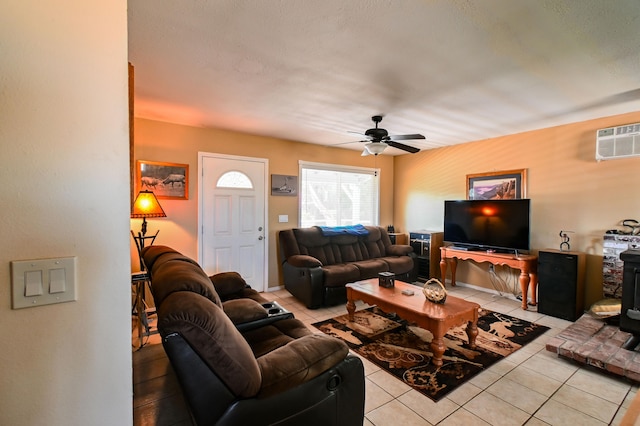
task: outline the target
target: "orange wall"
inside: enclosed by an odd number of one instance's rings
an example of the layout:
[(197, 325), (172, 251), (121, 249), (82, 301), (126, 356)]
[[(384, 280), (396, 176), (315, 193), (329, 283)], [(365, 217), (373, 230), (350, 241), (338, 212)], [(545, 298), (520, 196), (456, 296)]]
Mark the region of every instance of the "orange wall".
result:
[[(572, 250), (587, 252), (587, 289), (585, 297), (586, 307), (602, 297), (602, 236), (605, 230), (614, 228), (625, 218), (640, 218), (640, 192), (632, 184), (640, 180), (640, 158), (632, 158), (595, 162), (595, 131), (600, 128), (640, 122), (640, 111), (627, 114), (474, 142), (397, 157), (378, 156), (375, 165), (381, 169), (381, 225), (393, 224), (402, 232), (421, 229), (442, 230), (443, 200), (465, 198), (466, 174), (527, 168), (527, 196), (532, 199), (532, 251), (560, 246), (559, 230), (574, 231), (570, 236)], [(141, 119), (135, 119), (135, 159), (186, 163), (190, 165), (189, 201), (161, 200), (168, 218), (150, 220), (149, 230), (162, 229), (156, 243), (169, 245), (197, 260), (197, 155), (199, 151), (269, 159), (269, 174), (298, 174), (298, 160), (368, 167), (374, 167), (374, 157), (361, 157), (359, 152), (220, 130), (191, 127)], [(298, 214), (297, 197), (269, 197), (269, 287), (281, 285), (278, 264), (276, 238), (278, 230), (297, 226)], [(458, 281), (492, 289), (485, 266), (462, 261), (458, 268)], [(499, 273), (512, 285), (517, 285), (517, 276), (499, 268)], [(289, 224), (280, 224), (277, 220), (279, 214), (289, 214)], [(139, 229), (139, 220), (131, 220), (133, 230)], [(132, 250), (132, 265), (136, 265), (135, 254)]]
[[(496, 138), (396, 157), (394, 187), (395, 223), (404, 229), (414, 230), (421, 229), (442, 230), (444, 199), (466, 199), (466, 175), (470, 174), (517, 169), (527, 169), (527, 195), (532, 201), (532, 251), (547, 248), (560, 248), (559, 230), (574, 231), (570, 236), (571, 249), (587, 253), (587, 276), (586, 307), (602, 298), (602, 235), (608, 229), (616, 228), (623, 219), (631, 218), (640, 219), (640, 190), (635, 186), (640, 180), (640, 158), (619, 159), (599, 162), (595, 161), (595, 135), (597, 129), (613, 126), (640, 122), (640, 112), (627, 114)], [(456, 280), (492, 289), (486, 265), (478, 265), (471, 262), (460, 262)], [(503, 275), (512, 283), (518, 283), (512, 273), (503, 270)]]
[[(380, 221), (385, 225), (393, 223), (393, 156), (361, 157), (361, 151), (357, 151), (289, 141), (214, 129), (192, 127), (142, 119), (134, 119), (135, 144), (134, 155), (136, 160), (160, 161), (189, 164), (189, 200), (160, 200), (168, 218), (149, 220), (149, 233), (161, 230), (155, 243), (170, 246), (190, 257), (197, 259), (197, 225), (198, 195), (197, 191), (198, 175), (198, 151), (250, 157), (265, 158), (269, 160), (269, 174), (298, 175), (298, 161), (338, 164), (381, 169), (381, 202)], [(269, 220), (268, 248), (269, 288), (281, 285), (277, 252), (277, 231), (298, 226), (298, 197), (268, 196)], [(138, 269), (135, 247), (132, 241), (132, 268)], [(140, 228), (140, 219), (131, 219), (131, 228), (137, 232)], [(278, 215), (289, 215), (289, 223), (278, 223)]]

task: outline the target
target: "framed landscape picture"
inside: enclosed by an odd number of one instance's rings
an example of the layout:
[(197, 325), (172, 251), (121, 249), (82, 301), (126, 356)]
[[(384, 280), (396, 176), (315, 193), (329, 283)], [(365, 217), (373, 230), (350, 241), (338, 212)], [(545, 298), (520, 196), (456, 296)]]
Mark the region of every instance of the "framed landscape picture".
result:
[(513, 170), (475, 174), (468, 174), (466, 187), (467, 191), (467, 198), (471, 200), (513, 199), (517, 199), (526, 198), (526, 169)]
[(188, 200), (189, 164), (184, 164), (138, 160), (136, 163), (136, 193), (142, 190), (152, 190), (158, 199), (167, 199)]

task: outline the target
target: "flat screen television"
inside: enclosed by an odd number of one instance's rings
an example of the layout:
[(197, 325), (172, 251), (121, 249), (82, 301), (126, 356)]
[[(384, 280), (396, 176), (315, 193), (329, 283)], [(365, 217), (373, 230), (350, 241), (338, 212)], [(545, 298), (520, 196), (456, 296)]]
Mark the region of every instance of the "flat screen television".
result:
[(444, 241), (448, 242), (461, 249), (494, 251), (511, 253), (528, 252), (530, 248), (530, 199), (510, 199), (508, 200), (446, 200), (444, 207)]

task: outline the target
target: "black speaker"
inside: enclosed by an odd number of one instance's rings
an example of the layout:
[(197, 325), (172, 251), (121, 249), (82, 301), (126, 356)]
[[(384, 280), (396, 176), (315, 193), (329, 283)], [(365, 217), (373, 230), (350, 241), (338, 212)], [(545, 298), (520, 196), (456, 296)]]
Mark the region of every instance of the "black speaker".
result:
[(574, 321), (581, 316), (584, 310), (584, 281), (585, 253), (553, 250), (545, 250), (538, 253), (538, 312), (570, 321)]

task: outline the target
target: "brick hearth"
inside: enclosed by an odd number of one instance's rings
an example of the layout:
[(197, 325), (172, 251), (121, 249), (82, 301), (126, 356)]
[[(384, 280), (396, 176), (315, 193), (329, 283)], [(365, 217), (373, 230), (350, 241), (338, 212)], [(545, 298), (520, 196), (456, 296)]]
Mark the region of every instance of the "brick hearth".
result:
[(589, 365), (616, 375), (622, 376), (636, 382), (640, 382), (640, 353), (621, 348), (631, 334), (620, 330), (618, 326), (608, 325), (603, 321), (585, 313), (578, 320), (549, 341), (546, 346), (547, 350), (556, 353), (561, 357), (583, 364)]

